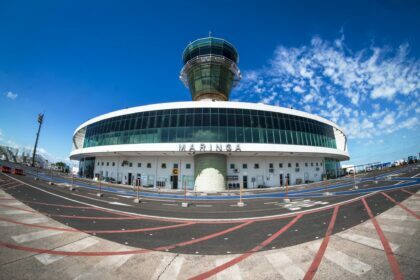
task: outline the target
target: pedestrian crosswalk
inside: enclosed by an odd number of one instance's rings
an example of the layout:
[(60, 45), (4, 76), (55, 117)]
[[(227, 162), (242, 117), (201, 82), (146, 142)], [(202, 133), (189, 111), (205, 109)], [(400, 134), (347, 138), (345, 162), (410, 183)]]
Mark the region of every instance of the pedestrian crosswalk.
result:
[[(73, 242), (67, 245), (62, 246), (53, 250), (57, 251), (63, 251), (78, 252), (83, 250), (98, 243), (98, 239), (91, 237), (87, 237), (74, 242)], [(35, 258), (40, 262), (45, 265), (48, 265), (53, 263), (66, 257), (65, 255), (61, 255), (49, 254), (45, 253), (45, 254), (36, 255)]]
[(297, 279), (295, 280), (303, 279), (305, 273), (286, 253), (279, 251), (281, 252), (271, 253), (267, 254), (265, 257), (272, 266), (274, 270), (275, 270), (285, 279), (290, 279), (292, 280)]
[(105, 273), (109, 273), (116, 270), (116, 269), (120, 267), (128, 261), (133, 255), (129, 254), (125, 255), (107, 256), (101, 260), (101, 261), (96, 264), (86, 272), (83, 273), (74, 278), (74, 280), (82, 280), (87, 279), (85, 280), (91, 279), (96, 275)]
[(49, 230), (40, 230), (42, 231), (37, 231), (24, 234), (16, 235), (10, 237), (16, 242), (19, 243), (21, 243), (33, 241), (40, 239), (57, 235), (65, 233), (61, 231)]
[[(242, 278), (241, 273), (239, 267), (239, 265), (234, 265), (227, 269), (220, 272), (221, 273), (216, 274), (216, 279), (219, 280), (230, 280), (228, 279), (235, 280), (241, 280)], [(215, 262), (215, 265), (218, 266), (224, 264), (234, 258), (232, 257), (227, 257), (229, 258), (224, 257), (220, 257), (222, 258), (218, 258)]]
[[(381, 224), (381, 228), (383, 231), (397, 233), (410, 235), (414, 235), (416, 231), (416, 229), (410, 227), (404, 226), (383, 225), (382, 225)], [(375, 229), (374, 225), (371, 223), (367, 223), (363, 225), (365, 226), (364, 227), (371, 229)]]
[[(44, 217), (28, 218), (24, 218), (26, 217), (22, 218), (14, 219), (15, 221), (26, 224), (34, 224), (43, 223), (48, 221), (48, 219)], [(0, 227), (5, 227), (18, 226), (18, 224), (5, 221), (0, 221)]]
[(151, 279), (167, 280), (176, 279), (177, 279), (178, 276), (184, 263), (184, 258), (185, 257), (176, 255), (170, 254), (172, 255), (167, 255), (163, 257), (161, 261), (156, 268), (153, 276)]
[[(361, 276), (372, 268), (370, 265), (356, 258), (350, 256), (344, 253), (329, 246), (324, 254), (324, 258), (333, 263), (339, 266), (343, 269), (349, 272), (358, 276)], [(320, 246), (321, 242), (314, 242), (309, 247), (312, 251), (316, 252)]]
[[(352, 232), (353, 233), (347, 232), (342, 232), (344, 233), (339, 233), (338, 236), (344, 239), (366, 246), (371, 247), (375, 249), (382, 250), (384, 250), (383, 246), (380, 240), (378, 239), (369, 237), (362, 235), (357, 234)], [(389, 242), (390, 246), (393, 252), (394, 252), (398, 249), (399, 245)]]

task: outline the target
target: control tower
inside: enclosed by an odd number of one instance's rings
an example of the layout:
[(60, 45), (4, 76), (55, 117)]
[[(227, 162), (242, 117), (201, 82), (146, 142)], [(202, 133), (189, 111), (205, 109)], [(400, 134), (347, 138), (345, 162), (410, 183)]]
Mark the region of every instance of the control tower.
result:
[(181, 71), (180, 79), (190, 91), (194, 101), (205, 100), (209, 100), (228, 101), (231, 89), (238, 83), (241, 78), (240, 71), (237, 66), (239, 59), (237, 51), (233, 45), (227, 41), (223, 39), (211, 37), (206, 37), (194, 41), (188, 44), (182, 55), (184, 66)]

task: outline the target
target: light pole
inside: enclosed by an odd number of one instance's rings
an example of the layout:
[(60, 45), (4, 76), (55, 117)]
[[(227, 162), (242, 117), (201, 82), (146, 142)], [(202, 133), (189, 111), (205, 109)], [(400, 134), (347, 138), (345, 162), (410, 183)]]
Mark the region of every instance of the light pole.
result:
[(36, 175), (35, 180), (39, 180), (39, 167), (36, 167)]
[(31, 166), (34, 167), (35, 165), (35, 159), (37, 146), (40, 132), (41, 128), (43, 122), (44, 114), (38, 114), (38, 121), (39, 125), (36, 137), (36, 141), (34, 147), (32, 158), (32, 161)]

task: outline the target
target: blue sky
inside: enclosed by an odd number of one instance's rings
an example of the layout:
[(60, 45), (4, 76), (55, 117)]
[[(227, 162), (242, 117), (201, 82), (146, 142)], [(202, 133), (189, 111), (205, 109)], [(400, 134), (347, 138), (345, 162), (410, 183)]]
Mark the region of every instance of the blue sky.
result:
[(36, 131), (36, 116), (40, 111), (46, 114), (39, 145), (41, 153), (52, 160), (67, 160), (71, 147), (71, 138), (75, 128), (89, 118), (118, 109), (140, 105), (163, 102), (190, 100), (189, 92), (177, 78), (182, 65), (181, 53), (188, 42), (207, 35), (211, 29), (213, 36), (226, 38), (236, 46), (240, 54), (239, 66), (244, 78), (232, 94), (232, 99), (287, 106), (321, 115), (336, 122), (345, 129), (349, 137), (350, 162), (361, 163), (396, 160), (420, 152), (420, 111), (419, 107), (420, 85), (420, 33), (420, 8), (416, 1), (311, 1), (154, 1), (147, 2), (134, 1), (77, 1), (0, 1), (0, 143), (30, 149), (34, 143)]

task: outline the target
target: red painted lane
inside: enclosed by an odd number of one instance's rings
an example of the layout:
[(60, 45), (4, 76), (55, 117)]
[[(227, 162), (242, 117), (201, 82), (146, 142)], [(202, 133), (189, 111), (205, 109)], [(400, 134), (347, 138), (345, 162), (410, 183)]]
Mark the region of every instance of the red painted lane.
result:
[(311, 265), (305, 275), (304, 280), (308, 280), (313, 279), (314, 275), (315, 275), (322, 260), (328, 245), (335, 223), (339, 207), (340, 206), (336, 206), (332, 215), (329, 225), (322, 243), (321, 244), (319, 249)]
[(417, 219), (420, 219), (420, 215), (418, 215), (413, 211), (406, 206), (401, 203), (398, 202), (388, 195), (386, 193), (382, 192), (381, 194), (383, 195), (395, 204), (399, 206), (403, 209), (408, 213), (413, 216)]
[(363, 198), (362, 197), (362, 201), (373, 224), (379, 236), (387, 256), (392, 271), (394, 275), (394, 279), (403, 279), (403, 276), (399, 268), (399, 266), (387, 239), (382, 230), (379, 224), (373, 214), (365, 199)]
[(296, 217), (274, 234), (252, 249), (244, 254), (241, 255), (235, 258), (230, 261), (223, 264), (214, 268), (213, 269), (191, 278), (189, 279), (197, 280), (202, 279), (206, 279), (232, 266), (247, 258), (253, 254), (257, 252), (269, 244), (279, 236), (286, 231), (298, 221), (303, 215), (304, 214), (300, 214), (296, 216)]
[(140, 232), (155, 231), (164, 229), (168, 229), (182, 227), (192, 225), (197, 223), (193, 222), (181, 223), (178, 224), (158, 227), (146, 228), (135, 229), (117, 230), (80, 230), (72, 228), (64, 228), (47, 226), (41, 225), (24, 223), (13, 220), (0, 217), (0, 221), (4, 221), (17, 224), (26, 226), (53, 230), (59, 231), (72, 232), (76, 232), (92, 234), (95, 233), (95, 234), (104, 233), (121, 233)]
[(222, 235), (239, 229), (248, 225), (253, 222), (248, 222), (240, 225), (235, 226), (209, 235), (204, 236), (195, 240), (191, 240), (183, 242), (178, 243), (173, 245), (159, 247), (152, 249), (141, 249), (122, 251), (108, 251), (98, 252), (100, 251), (92, 252), (74, 252), (54, 250), (46, 249), (42, 249), (24, 246), (17, 245), (8, 243), (0, 242), (0, 247), (4, 247), (12, 249), (31, 252), (51, 254), (54, 255), (77, 256), (108, 256), (117, 255), (136, 254), (145, 253), (153, 251), (161, 251), (177, 247), (185, 246), (211, 239)]
[(194, 244), (199, 242), (208, 240), (234, 231), (249, 225), (253, 223), (254, 222), (246, 222), (227, 229), (222, 231), (218, 232), (205, 236), (196, 239), (183, 242), (167, 246), (159, 247), (154, 250), (167, 250), (188, 245)]

